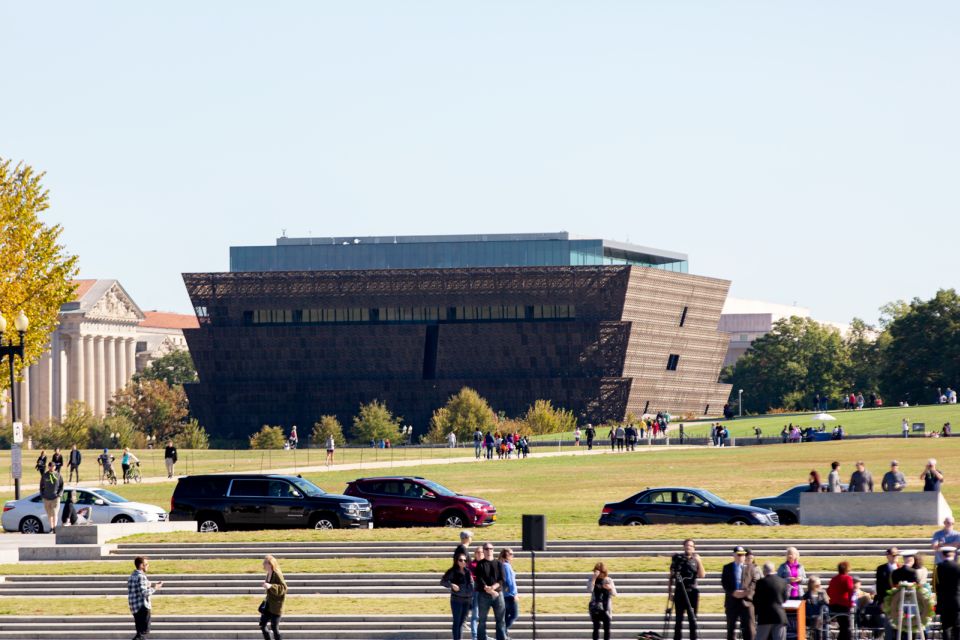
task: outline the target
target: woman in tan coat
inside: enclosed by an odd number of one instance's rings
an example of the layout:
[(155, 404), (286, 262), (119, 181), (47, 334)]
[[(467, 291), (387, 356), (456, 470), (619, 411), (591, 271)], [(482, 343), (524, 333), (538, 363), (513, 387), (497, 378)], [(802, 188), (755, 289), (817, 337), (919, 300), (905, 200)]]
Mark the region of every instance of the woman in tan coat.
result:
[(287, 585), (278, 565), (277, 559), (270, 554), (264, 557), (263, 566), (266, 571), (266, 576), (262, 585), (265, 590), (265, 599), (260, 608), (261, 615), (259, 624), (265, 640), (271, 640), (266, 627), (269, 622), (273, 632), (274, 640), (281, 640), (279, 629), (279, 622), (283, 612), (283, 605), (287, 590)]

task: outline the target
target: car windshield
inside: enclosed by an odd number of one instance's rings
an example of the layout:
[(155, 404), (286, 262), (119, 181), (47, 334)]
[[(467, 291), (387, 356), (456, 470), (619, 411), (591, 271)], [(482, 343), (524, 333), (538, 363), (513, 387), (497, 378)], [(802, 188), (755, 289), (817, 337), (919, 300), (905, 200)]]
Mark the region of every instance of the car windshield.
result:
[(309, 481), (299, 477), (289, 479), (292, 483), (306, 495), (312, 497), (320, 496), (325, 494), (325, 491), (316, 485)]
[(729, 504), (727, 501), (717, 496), (706, 490), (699, 490), (699, 493), (708, 501), (715, 504), (720, 505), (724, 505)]
[(443, 486), (431, 481), (425, 480), (421, 481), (421, 483), (430, 490), (438, 495), (449, 497), (456, 496), (456, 493)]
[(115, 503), (123, 503), (128, 502), (128, 500), (110, 491), (103, 489), (94, 489), (91, 491), (98, 496), (110, 502)]

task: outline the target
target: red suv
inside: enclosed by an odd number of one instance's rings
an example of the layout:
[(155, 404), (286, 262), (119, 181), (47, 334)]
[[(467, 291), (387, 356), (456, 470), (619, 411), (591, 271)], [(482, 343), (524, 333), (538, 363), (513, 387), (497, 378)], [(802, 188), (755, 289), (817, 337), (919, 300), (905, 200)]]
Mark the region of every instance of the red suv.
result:
[(345, 494), (366, 499), (372, 504), (374, 522), (376, 526), (392, 525), (411, 526), (444, 526), (460, 528), (471, 526), (485, 526), (494, 524), (497, 517), (495, 507), (488, 501), (478, 498), (461, 495), (436, 483), (421, 477), (374, 477), (358, 479), (348, 483)]

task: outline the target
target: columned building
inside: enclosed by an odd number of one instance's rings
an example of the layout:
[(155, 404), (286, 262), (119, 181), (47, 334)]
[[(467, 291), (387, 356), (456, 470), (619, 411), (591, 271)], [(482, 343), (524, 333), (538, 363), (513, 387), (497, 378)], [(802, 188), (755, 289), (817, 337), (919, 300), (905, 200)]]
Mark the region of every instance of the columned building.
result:
[[(38, 361), (27, 369), (18, 385), (18, 403), (20, 418), (24, 423), (62, 419), (70, 402), (81, 400), (98, 415), (105, 414), (112, 396), (152, 360), (174, 349), (186, 349), (181, 329), (197, 325), (196, 317), (192, 316), (142, 311), (116, 279), (77, 280), (74, 299), (61, 307), (58, 328), (51, 334), (48, 350)], [(4, 417), (8, 408), (4, 405)]]

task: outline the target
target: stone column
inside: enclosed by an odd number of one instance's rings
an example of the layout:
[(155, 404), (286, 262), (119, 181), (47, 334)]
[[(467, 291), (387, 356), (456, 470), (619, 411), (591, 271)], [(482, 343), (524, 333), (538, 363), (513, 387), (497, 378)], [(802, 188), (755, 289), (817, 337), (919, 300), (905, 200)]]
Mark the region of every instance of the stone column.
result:
[(33, 393), (36, 399), (35, 412), (35, 419), (43, 421), (49, 421), (52, 415), (51, 406), (53, 398), (52, 371), (52, 359), (55, 354), (51, 351), (47, 351), (40, 359), (36, 366), (36, 370), (37, 378), (33, 385)]
[(125, 345), (125, 356), (127, 364), (126, 365), (129, 378), (136, 374), (136, 348), (137, 342), (136, 338), (127, 338)]
[(125, 387), (130, 375), (126, 368), (126, 338), (118, 337), (115, 342), (115, 356), (117, 376), (117, 390), (121, 389)]
[(29, 424), (31, 419), (30, 404), (30, 372), (31, 366), (23, 370), (23, 379), (19, 384), (19, 388), (16, 400), (17, 406), (17, 413), (20, 421), (25, 425)]
[(85, 337), (78, 334), (70, 337), (70, 351), (68, 360), (69, 402), (78, 401), (85, 401), (85, 386), (84, 351)]
[(61, 337), (55, 369), (57, 378), (57, 397), (55, 398), (54, 415), (59, 421), (66, 414), (66, 410), (69, 400), (69, 391), (68, 387), (69, 379), (68, 370), (69, 364), (69, 351), (72, 340), (69, 343)]
[(94, 344), (94, 337), (89, 335), (82, 336), (83, 348), (83, 399), (88, 408), (92, 411), (96, 413), (96, 362)]
[(106, 385), (107, 380), (105, 370), (105, 340), (103, 336), (94, 336), (96, 390), (94, 399), (95, 405), (94, 411), (98, 415), (104, 415), (106, 407), (106, 400), (107, 396)]
[(116, 360), (114, 351), (116, 342), (114, 336), (106, 336), (104, 340), (105, 388), (104, 413), (105, 412), (116, 389)]

